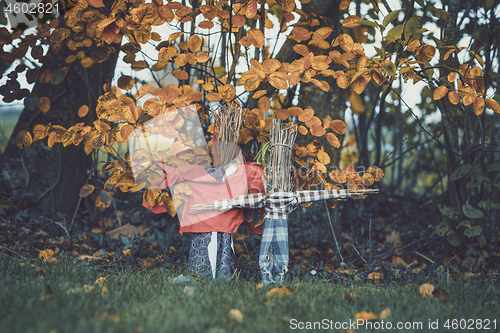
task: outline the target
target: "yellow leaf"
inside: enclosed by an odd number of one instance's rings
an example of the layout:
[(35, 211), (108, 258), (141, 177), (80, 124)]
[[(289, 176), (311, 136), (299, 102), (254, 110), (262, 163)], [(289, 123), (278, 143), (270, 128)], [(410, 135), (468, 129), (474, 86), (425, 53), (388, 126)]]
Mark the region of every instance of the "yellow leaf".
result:
[(391, 314), (391, 310), (389, 308), (385, 308), (387, 309), (382, 310), (379, 316), (379, 318), (383, 320), (388, 318)]
[(259, 48), (263, 47), (265, 42), (265, 38), (263, 34), (259, 29), (253, 28), (247, 32), (248, 38), (249, 36), (252, 40), (252, 43), (255, 47)]
[(188, 44), (189, 48), (193, 53), (199, 51), (202, 45), (202, 39), (197, 35), (193, 34), (189, 39)]
[(92, 193), (95, 187), (93, 185), (87, 184), (88, 185), (84, 185), (80, 190), (79, 196), (82, 197), (86, 197)]
[(47, 112), (49, 111), (51, 106), (51, 102), (49, 98), (47, 97), (40, 97), (37, 105), (39, 109), (43, 112)]
[(343, 20), (342, 26), (350, 28), (352, 28), (360, 26), (360, 24), (358, 23), (356, 23), (362, 19), (359, 16), (355, 15), (351, 15), (347, 17)]
[(455, 81), (456, 77), (456, 72), (451, 72), (447, 77), (448, 81), (451, 82), (451, 83)]
[(128, 249), (124, 251), (123, 252), (124, 255), (128, 255), (131, 254), (131, 249)]
[(351, 36), (346, 34), (339, 34), (339, 36), (337, 38), (340, 46), (344, 51), (349, 52), (353, 50), (354, 48), (354, 42)]
[(21, 149), (24, 149), (28, 147), (32, 144), (32, 137), (30, 132), (24, 130), (20, 132), (19, 132), (17, 136), (16, 137), (16, 142), (17, 146)]
[(340, 142), (336, 136), (332, 133), (328, 133), (327, 132), (326, 137), (328, 141), (333, 147), (338, 148), (340, 147)]
[(421, 295), (425, 296), (426, 297), (432, 297), (432, 293), (434, 292), (435, 288), (435, 286), (431, 284), (427, 283), (425, 283), (421, 285), (419, 289)]
[(369, 320), (375, 320), (379, 317), (372, 312), (364, 311), (362, 312), (356, 313), (355, 318), (356, 322), (358, 320), (364, 320), (362, 321)]
[(333, 29), (329, 27), (324, 27), (317, 30), (313, 33), (312, 38), (314, 40), (323, 40), (327, 38), (333, 31)]
[(448, 88), (444, 86), (439, 86), (438, 88), (434, 90), (433, 97), (434, 100), (439, 100), (443, 98), (448, 92)]
[(341, 135), (343, 135), (345, 134), (347, 130), (347, 126), (344, 121), (343, 121), (339, 119), (336, 119), (332, 121), (331, 120), (328, 127), (332, 129), (335, 132)]
[(500, 105), (497, 101), (493, 99), (488, 98), (485, 100), (487, 105), (496, 113), (500, 113)]
[(485, 101), (483, 98), (477, 97), (473, 104), (474, 113), (477, 115), (481, 115), (484, 111), (485, 107)]
[(460, 100), (458, 93), (455, 91), (449, 91), (448, 94), (448, 98), (451, 103), (455, 105), (457, 105), (459, 102), (459, 98)]
[(283, 286), (285, 287), (274, 288), (269, 291), (268, 291), (266, 295), (270, 297), (279, 296), (281, 297), (293, 295), (292, 294), (289, 288), (290, 287)]
[(222, 98), (220, 94), (218, 93), (210, 93), (205, 96), (206, 100), (210, 102), (216, 102), (221, 100)]
[(229, 318), (237, 321), (241, 323), (243, 322), (243, 319), (244, 317), (241, 311), (237, 309), (231, 309), (228, 314), (228, 316)]
[(52, 262), (57, 260), (57, 259), (53, 257), (54, 253), (54, 251), (50, 249), (46, 249), (39, 252), (39, 254), (38, 258), (42, 258), (43, 260), (43, 262)]
[(173, 44), (171, 43), (176, 40), (176, 39), (180, 37), (185, 33), (183, 32), (178, 32), (174, 33), (170, 35), (168, 40), (169, 44)]
[(318, 159), (321, 164), (326, 165), (330, 163), (330, 157), (326, 152), (322, 151), (320, 151), (317, 156)]
[(144, 96), (152, 90), (152, 85), (148, 84), (139, 88), (135, 95), (135, 99), (137, 100)]

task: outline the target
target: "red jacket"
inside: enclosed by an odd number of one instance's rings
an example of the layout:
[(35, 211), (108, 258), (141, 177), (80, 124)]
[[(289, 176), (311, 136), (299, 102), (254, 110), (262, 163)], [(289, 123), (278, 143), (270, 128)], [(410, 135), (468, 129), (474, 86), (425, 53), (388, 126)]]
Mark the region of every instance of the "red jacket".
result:
[[(232, 209), (223, 213), (219, 211), (208, 211), (196, 214), (189, 213), (190, 207), (194, 204), (210, 203), (216, 200), (228, 199), (248, 193), (257, 193), (264, 192), (264, 186), (262, 180), (263, 168), (259, 165), (255, 163), (247, 163), (236, 165), (236, 172), (228, 176), (224, 182), (219, 182), (207, 172), (203, 166), (189, 166), (174, 168), (161, 164), (167, 175), (161, 184), (157, 184), (160, 188), (164, 188), (185, 182), (190, 186), (192, 192), (189, 196), (181, 212), (177, 211), (180, 222), (180, 233), (189, 232), (201, 233), (210, 232), (221, 232), (232, 233), (236, 232), (240, 224), (245, 223), (249, 231), (262, 234), (262, 226), (255, 228), (252, 223), (248, 223), (244, 222), (243, 214), (241, 209)], [(167, 211), (164, 206), (156, 204), (152, 207), (143, 199), (143, 205), (155, 213), (163, 213)]]

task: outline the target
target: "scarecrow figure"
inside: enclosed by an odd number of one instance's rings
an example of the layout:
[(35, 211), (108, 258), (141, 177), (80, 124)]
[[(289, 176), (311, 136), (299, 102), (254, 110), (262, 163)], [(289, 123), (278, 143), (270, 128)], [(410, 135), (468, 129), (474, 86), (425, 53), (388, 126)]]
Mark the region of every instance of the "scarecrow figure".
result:
[(234, 208), (265, 208), (266, 214), (264, 221), (259, 260), (259, 264), (263, 284), (276, 283), (282, 283), (285, 279), (285, 275), (288, 271), (289, 255), (288, 232), (288, 214), (294, 210), (299, 204), (322, 200), (333, 199), (361, 198), (370, 193), (376, 193), (378, 190), (362, 190), (349, 192), (340, 190), (292, 191), (291, 166), (292, 149), (296, 135), (296, 126), (281, 125), (275, 118), (271, 126), (269, 148), (269, 162), (266, 168), (266, 180), (265, 185), (266, 193), (261, 193), (242, 195), (229, 200), (219, 200), (211, 203), (194, 205), (189, 209), (193, 213), (200, 213), (210, 210), (229, 211)]
[[(246, 163), (237, 145), (240, 128), (244, 118), (243, 110), (233, 105), (227, 105), (214, 114), (214, 132), (211, 144), (212, 158), (213, 164), (209, 166), (205, 165), (184, 165), (172, 167), (168, 162), (176, 160), (171, 156), (163, 163), (156, 163), (157, 174), (163, 175), (160, 180), (151, 184), (161, 190), (170, 188), (180, 222), (180, 233), (189, 232), (194, 233), (189, 254), (189, 269), (192, 273), (201, 275), (226, 278), (230, 276), (230, 269), (234, 262), (234, 254), (231, 234), (237, 231), (240, 224), (244, 223), (242, 209), (229, 210), (224, 212), (217, 211), (205, 212), (201, 214), (192, 214), (189, 210), (190, 206), (209, 201), (215, 198), (225, 200), (251, 192), (255, 193), (264, 191), (262, 180), (263, 168), (255, 163)], [(158, 202), (152, 205), (145, 200), (142, 205), (156, 213), (167, 212), (165, 206)], [(194, 142), (189, 133), (179, 133), (175, 140), (181, 141)], [(248, 225), (251, 231), (259, 233), (260, 230)], [(168, 150), (171, 155), (175, 150), (173, 144)], [(197, 113), (193, 119), (199, 122)]]

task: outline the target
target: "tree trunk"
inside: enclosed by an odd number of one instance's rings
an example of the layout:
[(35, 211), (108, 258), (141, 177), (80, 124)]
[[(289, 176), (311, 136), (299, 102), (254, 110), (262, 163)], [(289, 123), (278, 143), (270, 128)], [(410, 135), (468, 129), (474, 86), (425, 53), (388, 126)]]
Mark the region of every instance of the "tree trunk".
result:
[[(110, 83), (113, 77), (119, 48), (119, 44), (113, 44), (114, 51), (107, 60), (99, 64), (95, 64), (89, 68), (82, 67), (78, 61), (69, 65), (69, 70), (64, 80), (57, 85), (37, 82), (31, 92), (39, 97), (49, 97), (51, 103), (50, 111), (43, 113), (37, 107), (33, 110), (26, 108), (22, 112), (0, 161), (1, 175), (0, 180), (6, 188), (13, 189), (8, 198), (4, 197), (2, 201), (9, 202), (15, 207), (19, 209), (29, 208), (32, 213), (46, 214), (61, 212), (70, 217), (75, 211), (79, 197), (79, 189), (85, 184), (88, 172), (92, 167), (92, 156), (84, 154), (83, 145), (63, 147), (59, 142), (49, 149), (46, 139), (34, 142), (28, 149), (20, 150), (16, 144), (16, 136), (20, 131), (25, 130), (31, 131), (36, 124), (45, 124), (60, 125), (67, 129), (78, 122), (84, 122), (87, 126), (96, 119), (95, 110), (97, 103), (97, 98), (101, 95), (104, 83)], [(62, 50), (56, 54), (49, 50), (52, 56), (50, 60), (44, 62), (40, 72), (49, 69), (53, 71), (66, 65), (64, 60), (68, 55), (76, 53), (67, 48), (64, 41)], [(77, 112), (81, 105), (88, 105), (91, 111), (85, 118), (78, 118)], [(84, 50), (90, 54), (93, 50), (93, 46)]]
[[(447, 168), (448, 176), (461, 165), (461, 159), (459, 155), (460, 150), (458, 128), (466, 125), (462, 123), (463, 115), (459, 108), (450, 103), (448, 99), (445, 98), (437, 102), (442, 115), (442, 123), (444, 130), (444, 145), (446, 146)], [(442, 34), (443, 36), (442, 40), (444, 45), (454, 45), (454, 41), (456, 34), (456, 27), (460, 4), (460, 0), (450, 0), (448, 3), (447, 18), (444, 25)], [(459, 211), (462, 203), (460, 192), (460, 181), (448, 181), (448, 193), (449, 205), (453, 207)], [(447, 68), (440, 71), (440, 77), (446, 77), (450, 72)]]

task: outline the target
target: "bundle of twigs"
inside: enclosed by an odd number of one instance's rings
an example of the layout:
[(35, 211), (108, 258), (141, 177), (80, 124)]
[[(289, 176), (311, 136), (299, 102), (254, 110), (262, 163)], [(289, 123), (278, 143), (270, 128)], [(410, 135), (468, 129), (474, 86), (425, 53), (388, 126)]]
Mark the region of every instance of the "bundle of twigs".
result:
[(229, 165), (233, 159), (237, 156), (238, 150), (238, 143), (240, 128), (243, 123), (245, 115), (244, 110), (236, 105), (235, 103), (228, 103), (216, 111), (212, 111), (214, 122), (214, 130), (212, 142), (212, 146), (214, 166), (218, 167), (221, 166), (223, 167)]
[(269, 155), (269, 162), (267, 166), (266, 173), (267, 178), (266, 191), (268, 192), (272, 190), (291, 191), (293, 186), (291, 178), (292, 158), (293, 147), (297, 134), (297, 125), (295, 124), (291, 125), (283, 124), (278, 120), (274, 118), (270, 128)]

